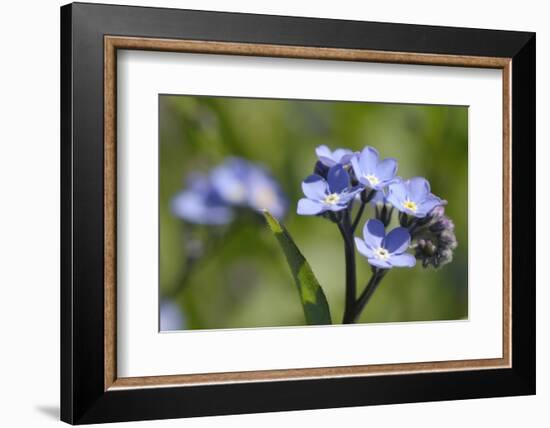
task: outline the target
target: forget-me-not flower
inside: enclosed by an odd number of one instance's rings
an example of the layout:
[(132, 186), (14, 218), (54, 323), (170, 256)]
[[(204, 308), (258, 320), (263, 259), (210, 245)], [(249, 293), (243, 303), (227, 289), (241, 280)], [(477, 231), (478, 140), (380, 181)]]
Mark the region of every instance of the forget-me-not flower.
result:
[(426, 217), (434, 208), (446, 204), (443, 200), (431, 193), (429, 181), (421, 177), (415, 177), (408, 180), (395, 183), (389, 185), (387, 199), (395, 208), (401, 212), (415, 217), (422, 218)]
[(263, 168), (255, 165), (251, 165), (248, 173), (246, 189), (247, 195), (247, 202), (250, 207), (255, 210), (268, 210), (274, 217), (279, 219), (283, 218), (286, 213), (288, 206), (288, 202), (278, 182)]
[(232, 221), (234, 216), (234, 212), (219, 195), (213, 186), (209, 177), (195, 174), (188, 179), (188, 188), (175, 196), (172, 201), (171, 207), (174, 214), (178, 217), (191, 223), (210, 225), (223, 225)]
[(212, 184), (222, 199), (229, 205), (240, 207), (247, 207), (257, 210), (268, 209), (275, 218), (282, 218), (286, 213), (288, 203), (278, 182), (263, 168), (240, 158), (232, 157), (227, 159), (224, 163), (213, 169), (211, 173)]
[(316, 215), (328, 211), (340, 211), (346, 209), (350, 202), (361, 189), (359, 188), (352, 188), (349, 175), (342, 165), (337, 164), (329, 169), (326, 180), (321, 176), (314, 174), (309, 176), (302, 184), (302, 188), (306, 197), (299, 200), (297, 209), (297, 213), (301, 215)]
[(363, 239), (355, 237), (356, 246), (360, 254), (366, 257), (369, 263), (373, 266), (383, 269), (389, 269), (393, 267), (413, 267), (416, 263), (415, 257), (410, 254), (406, 253), (411, 241), (411, 237), (407, 229), (402, 227), (395, 228), (386, 235), (384, 225), (379, 219), (370, 219), (365, 224), (363, 230)]
[(240, 158), (231, 157), (211, 171), (208, 176), (195, 174), (189, 181), (188, 188), (175, 196), (172, 202), (172, 210), (175, 215), (191, 223), (211, 225), (223, 225), (232, 221), (235, 214), (234, 208), (248, 208), (258, 211), (266, 208), (277, 218), (281, 218), (286, 214), (288, 203), (278, 182), (263, 168)]
[(317, 147), (315, 151), (319, 160), (327, 167), (331, 167), (338, 164), (343, 165), (347, 165), (350, 161), (355, 153), (348, 149), (341, 149), (341, 148), (331, 151), (329, 147), (325, 145), (322, 145)]
[(363, 185), (371, 189), (380, 190), (395, 181), (395, 177), (397, 170), (397, 162), (394, 158), (389, 158), (382, 160), (379, 159), (379, 154), (377, 150), (368, 146), (362, 150), (360, 154), (351, 159), (351, 163), (356, 179)]
[(250, 164), (243, 159), (232, 157), (225, 160), (224, 162), (213, 169), (210, 174), (213, 186), (223, 200), (228, 204), (236, 206), (242, 206), (246, 205), (248, 195), (247, 190), (248, 177), (250, 169)]

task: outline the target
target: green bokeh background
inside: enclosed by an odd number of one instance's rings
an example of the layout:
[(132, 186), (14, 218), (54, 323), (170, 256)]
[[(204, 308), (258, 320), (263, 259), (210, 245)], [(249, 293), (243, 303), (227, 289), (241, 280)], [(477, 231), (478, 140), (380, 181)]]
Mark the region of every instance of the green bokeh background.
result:
[[(466, 107), (285, 100), (275, 100), (163, 95), (159, 97), (160, 109), (160, 294), (178, 304), (184, 316), (186, 329), (241, 328), (304, 325), (304, 319), (297, 292), (282, 252), (260, 216), (254, 213), (245, 215), (209, 242), (210, 252), (188, 273), (185, 268), (185, 242), (198, 236), (204, 238), (213, 234), (208, 227), (191, 226), (174, 217), (170, 209), (171, 198), (185, 186), (185, 177), (192, 171), (206, 172), (229, 156), (238, 156), (266, 165), (280, 183), (290, 200), (290, 208), (284, 223), (311, 265), (329, 301), (333, 322), (341, 322), (344, 304), (344, 265), (343, 244), (336, 226), (321, 218), (298, 216), (295, 212), (297, 200), (302, 197), (300, 182), (311, 173), (316, 159), (314, 148), (324, 143), (333, 149), (340, 147), (360, 150), (367, 144), (379, 149), (381, 157), (395, 157), (399, 163), (398, 175), (404, 178), (424, 175), (430, 182), (434, 193), (448, 201), (446, 212), (455, 222), (458, 245), (453, 262), (437, 270), (420, 267), (392, 269), (384, 279), (361, 317), (360, 322), (394, 322), (467, 319), (468, 306), (467, 243), (468, 112)], [(370, 276), (370, 269), (365, 259), (357, 255), (359, 293)], [(366, 216), (374, 216), (370, 205)]]

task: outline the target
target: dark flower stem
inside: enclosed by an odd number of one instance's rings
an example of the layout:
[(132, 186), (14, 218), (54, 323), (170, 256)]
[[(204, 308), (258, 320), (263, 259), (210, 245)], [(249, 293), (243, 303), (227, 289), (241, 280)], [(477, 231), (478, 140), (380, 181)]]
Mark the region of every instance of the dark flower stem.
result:
[(360, 221), (364, 211), (366, 204), (366, 202), (361, 202), (361, 204), (357, 213), (354, 221), (352, 227), (352, 233), (355, 232), (356, 229)]
[(355, 305), (352, 315), (351, 322), (357, 322), (359, 317), (367, 304), (378, 287), (381, 281), (385, 275), (387, 271), (386, 269), (374, 269), (373, 273), (363, 292), (361, 294)]
[(353, 313), (356, 297), (356, 277), (355, 254), (355, 248), (353, 238), (353, 231), (351, 223), (351, 219), (349, 210), (346, 210), (343, 216), (342, 221), (338, 226), (344, 242), (346, 273), (346, 284), (345, 307), (343, 321), (344, 324), (353, 323)]

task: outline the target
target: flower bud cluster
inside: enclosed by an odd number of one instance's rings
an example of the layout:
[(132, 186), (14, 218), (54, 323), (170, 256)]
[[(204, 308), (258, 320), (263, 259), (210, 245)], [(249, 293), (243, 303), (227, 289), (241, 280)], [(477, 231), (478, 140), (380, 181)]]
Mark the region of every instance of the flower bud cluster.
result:
[(415, 257), (421, 262), (423, 267), (433, 266), (437, 268), (451, 262), (453, 258), (453, 253), (457, 246), (457, 242), (454, 230), (454, 224), (452, 220), (445, 215), (445, 211), (443, 205), (433, 209), (429, 217), (429, 221), (414, 233), (414, 238), (416, 239), (415, 250)]

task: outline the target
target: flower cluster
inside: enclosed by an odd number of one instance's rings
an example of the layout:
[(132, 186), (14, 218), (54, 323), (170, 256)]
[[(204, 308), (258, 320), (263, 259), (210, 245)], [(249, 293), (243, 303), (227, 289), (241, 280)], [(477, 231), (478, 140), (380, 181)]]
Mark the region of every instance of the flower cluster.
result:
[[(374, 218), (366, 221), (363, 230), (363, 239), (355, 238), (356, 248), (374, 268), (387, 269), (394, 267), (411, 267), (415, 265), (415, 258), (421, 261), (424, 267), (431, 266), (438, 267), (452, 260), (452, 254), (457, 244), (452, 221), (444, 215), (444, 206), (447, 202), (432, 193), (429, 182), (425, 178), (416, 177), (405, 180), (397, 176), (398, 162), (392, 158), (381, 159), (377, 150), (367, 146), (360, 152), (343, 149), (331, 150), (325, 146), (321, 146), (316, 149), (318, 159), (313, 173), (303, 181), (302, 186), (305, 197), (298, 201), (297, 213), (301, 215), (321, 215), (339, 224), (340, 229), (346, 234), (352, 236), (368, 202), (374, 207)], [(386, 229), (390, 223), (394, 210), (398, 210), (400, 226), (386, 233)], [(355, 221), (350, 221), (355, 201), (361, 202)], [(416, 251), (414, 256), (405, 252), (411, 247)]]
[(231, 157), (213, 169), (206, 175), (194, 174), (189, 177), (187, 188), (175, 196), (172, 201), (172, 210), (175, 215), (191, 223), (210, 225), (221, 225), (229, 223), (234, 219), (236, 210), (242, 208), (258, 211), (265, 209), (269, 210), (275, 217), (281, 218), (286, 214), (288, 204), (280, 186), (265, 168), (236, 157)]

